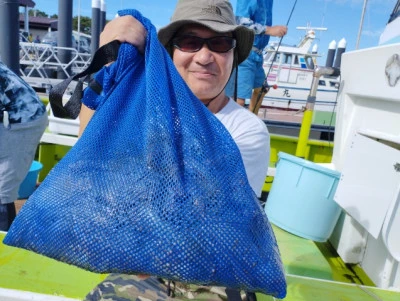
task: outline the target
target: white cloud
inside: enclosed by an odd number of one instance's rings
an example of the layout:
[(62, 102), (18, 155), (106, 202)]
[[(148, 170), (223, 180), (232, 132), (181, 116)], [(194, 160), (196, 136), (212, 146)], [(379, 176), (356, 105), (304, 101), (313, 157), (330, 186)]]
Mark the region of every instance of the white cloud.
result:
[(381, 33), (382, 35), (383, 29), (378, 29), (380, 30), (376, 29), (378, 30), (363, 30), (362, 33), (363, 36), (366, 36), (374, 38), (376, 37), (380, 37)]

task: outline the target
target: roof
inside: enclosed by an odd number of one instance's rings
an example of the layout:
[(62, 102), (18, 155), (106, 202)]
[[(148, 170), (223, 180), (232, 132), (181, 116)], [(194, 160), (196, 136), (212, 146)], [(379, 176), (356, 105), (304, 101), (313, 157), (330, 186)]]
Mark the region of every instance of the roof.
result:
[[(50, 26), (51, 28), (52, 29), (57, 29), (58, 21), (58, 19), (51, 18), (45, 17), (39, 17), (29, 16), (29, 26), (33, 28), (37, 28), (48, 29)], [(24, 23), (24, 17), (21, 13), (19, 17), (19, 22), (22, 23)]]
[(33, 7), (32, 8), (36, 6), (34, 5), (36, 5), (34, 1), (30, 0), (19, 0), (19, 6)]

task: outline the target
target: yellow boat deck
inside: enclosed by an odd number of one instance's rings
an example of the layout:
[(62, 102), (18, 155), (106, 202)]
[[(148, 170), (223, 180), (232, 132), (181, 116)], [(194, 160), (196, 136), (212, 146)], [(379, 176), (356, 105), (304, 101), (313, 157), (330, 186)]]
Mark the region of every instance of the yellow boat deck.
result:
[[(328, 243), (317, 243), (291, 234), (279, 228), (274, 226), (274, 230), (280, 249), (288, 280), (288, 293), (285, 301), (300, 301), (304, 300), (311, 301), (352, 301), (360, 300), (364, 301), (375, 300), (396, 301), (400, 300), (400, 292), (377, 289), (374, 285), (357, 265), (351, 266), (345, 265), (335, 253)], [(61, 296), (81, 300), (98, 283), (104, 279), (106, 275), (92, 273), (67, 264), (62, 263), (28, 251), (0, 244), (0, 288), (13, 289), (51, 295)], [(269, 296), (258, 294), (258, 300), (265, 301), (275, 299)], [(4, 240), (5, 233), (0, 231), (0, 241)]]

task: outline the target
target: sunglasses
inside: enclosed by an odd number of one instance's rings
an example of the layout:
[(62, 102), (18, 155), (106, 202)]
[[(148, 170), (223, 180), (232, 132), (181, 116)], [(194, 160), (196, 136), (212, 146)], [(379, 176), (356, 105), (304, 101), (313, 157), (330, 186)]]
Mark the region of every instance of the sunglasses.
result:
[(201, 38), (196, 36), (188, 35), (185, 35), (174, 38), (172, 41), (172, 45), (178, 49), (184, 52), (197, 52), (202, 48), (205, 43), (211, 52), (224, 53), (236, 47), (236, 41), (233, 37), (223, 36), (218, 36), (210, 38)]

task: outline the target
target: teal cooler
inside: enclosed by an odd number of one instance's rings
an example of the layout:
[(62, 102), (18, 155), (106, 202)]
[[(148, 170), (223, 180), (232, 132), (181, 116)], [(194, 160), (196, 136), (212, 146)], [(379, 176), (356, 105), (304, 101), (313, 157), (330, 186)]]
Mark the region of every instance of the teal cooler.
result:
[(270, 221), (277, 226), (289, 232), (298, 236), (320, 242), (324, 242), (330, 237), (340, 215), (341, 209), (333, 199), (338, 183), (340, 176), (339, 172), (321, 166), (309, 161), (281, 152), (278, 155), (279, 159), (277, 164), (275, 177), (266, 203), (265, 210)]
[(19, 188), (18, 195), (19, 200), (20, 199), (25, 199), (29, 197), (34, 191), (36, 188), (39, 173), (43, 166), (40, 162), (36, 161), (33, 161), (30, 168), (28, 173)]

